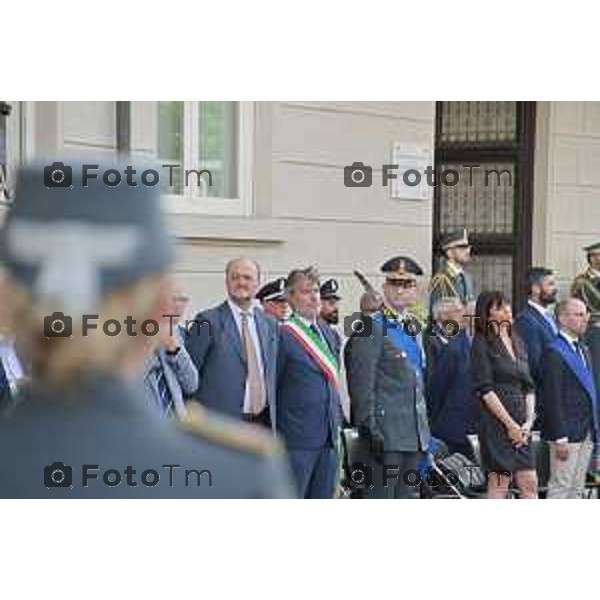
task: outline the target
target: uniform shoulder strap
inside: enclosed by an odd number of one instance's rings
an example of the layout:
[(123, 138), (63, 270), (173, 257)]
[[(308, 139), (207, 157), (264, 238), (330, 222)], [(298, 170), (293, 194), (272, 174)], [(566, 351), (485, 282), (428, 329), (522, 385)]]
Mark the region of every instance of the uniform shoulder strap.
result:
[(458, 296), (459, 295), (449, 275), (445, 270), (442, 270), (437, 272), (434, 276), (431, 281), (430, 287), (430, 291), (433, 292), (440, 288), (444, 286), (449, 290), (451, 294)]
[(284, 454), (283, 445), (273, 435), (263, 430), (258, 426), (243, 422), (234, 421), (228, 418), (216, 415), (196, 402), (191, 402), (186, 405), (186, 414), (182, 419), (176, 422), (179, 428), (195, 437), (222, 447), (249, 454), (265, 457), (280, 455)]

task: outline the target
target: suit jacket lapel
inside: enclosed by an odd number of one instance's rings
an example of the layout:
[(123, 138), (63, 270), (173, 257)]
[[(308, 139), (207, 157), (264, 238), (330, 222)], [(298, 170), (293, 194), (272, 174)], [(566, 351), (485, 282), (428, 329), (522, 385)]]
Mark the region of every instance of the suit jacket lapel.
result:
[(556, 331), (554, 331), (551, 325), (546, 318), (545, 319), (541, 313), (537, 310), (531, 306), (527, 307), (532, 316), (537, 322), (542, 324), (545, 329), (553, 335), (556, 335)]
[(592, 375), (589, 368), (585, 368), (581, 360), (563, 337), (559, 336), (550, 346), (559, 353), (571, 371), (576, 377), (579, 382), (590, 398), (593, 407), (595, 408), (597, 400), (595, 387)]
[(246, 365), (246, 360), (242, 348), (241, 336), (231, 310), (226, 300), (220, 307), (224, 332), (232, 344), (244, 366)]
[(269, 331), (265, 316), (263, 314), (260, 309), (254, 309), (254, 316), (259, 340), (263, 366), (266, 375), (272, 363), (269, 353), (272, 341), (270, 338)]
[(322, 335), (324, 340), (328, 347), (332, 355), (336, 360), (339, 364), (339, 358), (337, 352), (336, 346), (337, 346), (332, 329), (325, 323), (318, 321), (317, 325)]

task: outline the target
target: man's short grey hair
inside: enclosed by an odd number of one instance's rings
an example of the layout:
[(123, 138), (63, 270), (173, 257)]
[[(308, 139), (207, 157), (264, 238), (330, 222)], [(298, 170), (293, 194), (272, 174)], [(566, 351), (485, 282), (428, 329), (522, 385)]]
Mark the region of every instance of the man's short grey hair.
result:
[(432, 314), (435, 321), (438, 321), (442, 315), (450, 310), (457, 309), (462, 309), (463, 305), (462, 301), (458, 298), (454, 297), (442, 297), (435, 302), (432, 307)]
[(555, 307), (555, 316), (558, 321), (560, 317), (567, 313), (570, 307), (574, 303), (580, 303), (584, 306), (586, 305), (579, 299), (575, 297), (569, 297), (562, 300), (557, 303)]
[(230, 270), (236, 263), (243, 262), (248, 262), (252, 263), (255, 267), (257, 272), (257, 278), (260, 282), (261, 272), (259, 263), (255, 260), (251, 258), (242, 256), (231, 260), (227, 262), (225, 269), (225, 274), (228, 275)]
[(287, 277), (286, 289), (286, 293), (289, 293), (294, 290), (298, 283), (306, 279), (307, 279), (314, 284), (319, 285), (319, 274), (316, 268), (312, 266), (302, 269), (295, 269), (290, 272)]

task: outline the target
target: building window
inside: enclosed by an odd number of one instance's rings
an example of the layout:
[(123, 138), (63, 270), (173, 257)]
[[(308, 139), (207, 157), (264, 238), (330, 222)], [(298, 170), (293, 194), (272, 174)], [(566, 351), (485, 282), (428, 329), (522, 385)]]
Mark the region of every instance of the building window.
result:
[(249, 186), (247, 181), (248, 145), (244, 143), (251, 134), (248, 125), (248, 107), (243, 107), (247, 103), (208, 101), (196, 102), (162, 101), (157, 103), (157, 117), (158, 121), (156, 146), (158, 159), (165, 164), (182, 165), (179, 169), (164, 170), (171, 180), (170, 193), (192, 199), (202, 198), (207, 199), (240, 200), (247, 206)]

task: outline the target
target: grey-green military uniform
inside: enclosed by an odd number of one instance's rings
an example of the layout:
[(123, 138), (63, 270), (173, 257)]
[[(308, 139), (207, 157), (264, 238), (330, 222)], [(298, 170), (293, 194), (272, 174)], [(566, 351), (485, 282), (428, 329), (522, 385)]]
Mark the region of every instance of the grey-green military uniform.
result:
[(283, 450), (270, 435), (249, 425), (245, 428), (213, 414), (192, 415), (181, 424), (161, 418), (147, 406), (142, 390), (131, 387), (115, 377), (99, 375), (74, 388), (55, 390), (29, 388), (24, 389), (13, 413), (0, 421), (0, 498), (285, 498), (295, 496)]
[(571, 292), (573, 296), (583, 301), (586, 305), (590, 314), (590, 325), (600, 323), (600, 273), (596, 272), (589, 267), (583, 272), (577, 275), (573, 283)]
[(459, 298), (464, 305), (475, 300), (475, 295), (473, 281), (469, 273), (453, 264), (449, 261), (445, 260), (441, 269), (435, 273), (431, 281), (430, 288), (430, 306), (433, 307), (438, 300), (442, 298)]

